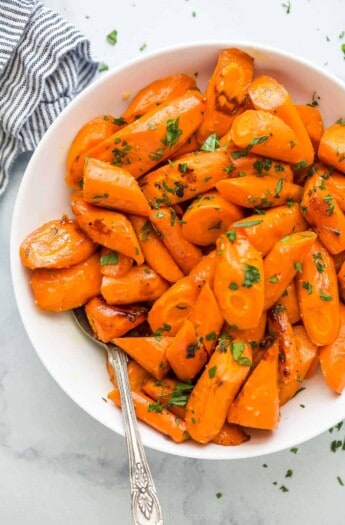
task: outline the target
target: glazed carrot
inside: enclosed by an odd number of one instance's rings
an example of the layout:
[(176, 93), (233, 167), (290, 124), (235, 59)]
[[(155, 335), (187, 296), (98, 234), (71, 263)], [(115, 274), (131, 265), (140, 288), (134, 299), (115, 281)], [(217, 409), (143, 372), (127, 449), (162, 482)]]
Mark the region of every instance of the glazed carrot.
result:
[(223, 317), (213, 293), (207, 281), (202, 288), (194, 306), (191, 311), (189, 317), (195, 328), (198, 338), (200, 338), (204, 347), (209, 355), (213, 352), (224, 321)]
[(182, 272), (160, 238), (159, 237), (154, 230), (150, 221), (142, 217), (135, 215), (131, 215), (130, 219), (137, 236), (146, 261), (149, 266), (166, 280), (170, 282), (175, 282), (183, 276)]
[(227, 168), (229, 164), (228, 156), (221, 149), (216, 149), (210, 152), (204, 151), (190, 153), (179, 158), (147, 174), (141, 179), (140, 184), (142, 190), (145, 196), (152, 206), (169, 205), (189, 200), (215, 187), (217, 181), (228, 177)]
[(345, 251), (343, 251), (336, 254), (331, 254), (331, 255), (333, 259), (336, 271), (339, 272), (340, 269), (345, 260)]
[(169, 251), (173, 258), (185, 275), (189, 273), (194, 266), (199, 262), (202, 256), (201, 250), (183, 237), (181, 225), (178, 220), (175, 211), (166, 207), (159, 210), (153, 210), (150, 215), (150, 220), (161, 234), (163, 242)]
[(345, 176), (341, 173), (334, 170), (333, 168), (320, 163), (315, 163), (312, 168), (313, 173), (317, 173), (318, 179), (315, 177), (317, 180), (319, 185), (324, 189), (326, 188), (327, 192), (331, 194), (334, 198), (343, 212), (345, 211)]
[(249, 374), (251, 359), (251, 347), (242, 341), (223, 341), (216, 349), (190, 395), (186, 408), (186, 423), (188, 432), (194, 440), (203, 443), (209, 442), (219, 433), (225, 422), (230, 405)]
[(197, 88), (195, 79), (189, 75), (183, 74), (174, 74), (156, 80), (144, 87), (136, 94), (123, 113), (122, 117), (127, 124), (131, 122), (161, 104), (172, 100), (184, 94), (187, 90), (191, 89), (192, 90)]
[(345, 306), (340, 302), (340, 325), (338, 334), (335, 340), (330, 344), (321, 347), (319, 356), (322, 373), (327, 385), (336, 393), (341, 394), (345, 386)]
[(90, 157), (85, 163), (84, 169), (83, 186), (83, 197), (85, 201), (91, 204), (116, 209), (125, 213), (133, 213), (146, 216), (150, 215), (150, 207), (137, 182), (130, 172), (122, 167), (113, 165)]
[(344, 302), (345, 298), (345, 260), (338, 271), (337, 277), (338, 279), (338, 287), (340, 296)]
[(264, 282), (263, 261), (261, 256), (244, 235), (231, 229), (227, 234), (223, 234), (217, 239), (213, 290), (217, 301), (224, 318), (229, 324), (234, 325), (241, 330), (255, 328), (262, 314), (264, 301)]
[(138, 119), (121, 129), (87, 152), (87, 155), (80, 155), (73, 164), (74, 179), (73, 183), (78, 185), (82, 177), (85, 160), (87, 156), (108, 162), (118, 166), (124, 166), (136, 178), (153, 168), (156, 164), (169, 158), (194, 132), (201, 122), (204, 105), (201, 94), (196, 91), (188, 90), (181, 96), (154, 108)]
[(174, 161), (175, 160), (182, 156), (186, 155), (189, 153), (194, 152), (200, 148), (200, 145), (196, 137), (196, 136), (195, 132), (194, 134), (190, 136), (188, 140), (173, 153), (170, 157), (170, 159)]
[(248, 208), (254, 208), (258, 207), (263, 208), (284, 204), (288, 201), (300, 201), (302, 196), (302, 187), (286, 181), (282, 178), (278, 178), (268, 175), (263, 176), (245, 175), (247, 176), (228, 179), (217, 182), (216, 187), (222, 196), (232, 203)]
[(260, 110), (267, 111), (282, 119), (295, 133), (301, 148), (302, 159), (309, 165), (314, 161), (314, 150), (306, 128), (302, 119), (298, 111), (293, 103), (289, 94), (285, 88), (276, 80), (270, 76), (262, 75), (253, 80), (248, 89), (248, 95), (255, 109)]
[(325, 129), (320, 141), (318, 151), (318, 159), (328, 165), (332, 166), (344, 174), (345, 172), (345, 123), (344, 119), (339, 119), (338, 121)]
[(134, 259), (139, 264), (144, 263), (144, 258), (140, 248), (139, 243), (129, 219), (125, 215), (112, 210), (105, 209), (89, 204), (83, 199), (74, 193), (71, 197), (71, 206), (80, 227), (93, 241), (113, 250), (117, 251)]
[(218, 434), (212, 439), (212, 442), (224, 446), (237, 446), (249, 440), (250, 438), (239, 426), (228, 423), (226, 420), (222, 428)]
[(112, 277), (121, 277), (127, 274), (131, 269), (133, 265), (133, 259), (127, 256), (105, 247), (102, 247), (100, 261), (101, 270), (101, 274)]
[(184, 320), (189, 314), (198, 297), (202, 284), (194, 281), (191, 277), (187, 276), (180, 279), (175, 283), (158, 299), (154, 303), (148, 315), (148, 322), (153, 332), (162, 331), (164, 327), (168, 326), (169, 335), (175, 336)]
[(268, 320), (270, 333), (277, 339), (279, 346), (279, 360), (278, 364), (279, 380), (279, 397), (280, 405), (284, 405), (288, 400), (292, 398), (300, 387), (300, 368), (301, 368), (299, 352), (296, 345), (293, 330), (288, 318), (287, 313), (279, 303), (269, 311)]
[(319, 110), (314, 106), (306, 104), (307, 105), (295, 105), (295, 109), (296, 108), (301, 118), (306, 129), (312, 144), (315, 152), (317, 152), (319, 146), (320, 140), (322, 136), (324, 131), (324, 127), (322, 117)]
[(295, 343), (297, 350), (299, 354), (300, 361), (299, 374), (300, 378), (305, 379), (311, 366), (314, 366), (315, 358), (318, 357), (318, 349), (317, 345), (313, 343), (309, 337), (305, 328), (301, 325), (297, 325), (292, 327)]
[(253, 350), (253, 355), (263, 339), (265, 334), (267, 318), (267, 312), (263, 312), (257, 324), (254, 328), (250, 329), (243, 330), (239, 330), (228, 324), (225, 328), (226, 333), (230, 336), (231, 339), (238, 339), (243, 340), (249, 343)]
[(131, 304), (137, 302), (153, 301), (161, 296), (169, 287), (168, 283), (152, 269), (148, 265), (144, 264), (139, 266), (135, 266), (125, 275), (121, 277), (117, 277), (103, 276), (101, 288), (101, 292), (107, 303), (121, 305)]
[(331, 254), (335, 254), (339, 253), (345, 249), (345, 216), (332, 194), (328, 192), (324, 183), (324, 179), (316, 173), (306, 182), (303, 196), (301, 204), (301, 209), (306, 219), (318, 235), (322, 242)]
[[(285, 309), (287, 313), (290, 323), (293, 325), (300, 321), (301, 316), (300, 314), (300, 310), (296, 287), (295, 280), (294, 280), (289, 283), (286, 289), (282, 294), (278, 301)], [(304, 265), (306, 259), (304, 259), (303, 268), (304, 270)]]
[(75, 221), (64, 216), (59, 220), (49, 221), (31, 233), (25, 238), (20, 247), (20, 255), (23, 265), (31, 269), (40, 268), (67, 268), (86, 259), (95, 251), (97, 247), (80, 229), (79, 224)]
[(170, 368), (166, 355), (167, 349), (172, 342), (173, 338), (165, 336), (158, 337), (118, 337), (112, 338), (112, 342), (126, 353), (153, 376), (159, 380), (163, 378), (168, 373)]
[(216, 191), (214, 190), (205, 193), (194, 200), (188, 207), (182, 219), (182, 235), (188, 240), (200, 246), (206, 246), (210, 244), (214, 244), (219, 235), (227, 230), (231, 223), (244, 217), (244, 213), (242, 209), (230, 202), (229, 202)]
[(318, 367), (319, 363), (319, 352), (318, 350), (314, 357), (310, 364), (310, 365), (305, 375), (305, 379), (309, 379), (314, 376)]
[(216, 254), (215, 250), (212, 250), (197, 263), (191, 271), (189, 275), (195, 283), (201, 285), (207, 282), (212, 286), (214, 275), (215, 256)]
[(100, 297), (95, 297), (88, 302), (85, 306), (85, 312), (91, 327), (99, 340), (106, 343), (117, 337), (121, 337), (129, 331), (145, 321), (147, 317), (147, 308), (140, 306), (131, 305), (128, 308), (109, 305)]
[(84, 154), (120, 129), (120, 125), (116, 124), (116, 119), (108, 114), (103, 116), (99, 116), (86, 123), (78, 132), (73, 141), (68, 151), (66, 171), (66, 182), (68, 186), (76, 189), (80, 189), (80, 185), (75, 182), (80, 178), (76, 176), (74, 169), (74, 163), (78, 160), (79, 156)]
[(59, 312), (82, 306), (90, 299), (100, 294), (101, 281), (101, 277), (99, 261), (99, 254), (94, 254), (87, 259), (68, 268), (56, 269), (38, 269), (34, 270), (30, 281), (33, 291), (36, 305), (42, 309), (54, 312)]
[(304, 157), (304, 151), (295, 132), (282, 119), (275, 115), (265, 111), (247, 110), (235, 118), (231, 128), (231, 136), (233, 141), (238, 147), (242, 148), (241, 155), (244, 156), (250, 151), (256, 154), (294, 164), (307, 162)]
[(323, 245), (317, 239), (307, 254), (304, 259), (301, 271), (296, 277), (297, 289), (301, 315), (305, 329), (313, 343), (319, 346), (332, 343), (337, 336), (340, 321), (339, 314), (339, 298), (336, 273), (333, 260)]
[(290, 206), (279, 206), (265, 211), (265, 214), (256, 214), (233, 224), (232, 227), (236, 228), (240, 227), (245, 234), (256, 249), (264, 256), (272, 249), (275, 243), (283, 237), (292, 233), (304, 231), (307, 229), (307, 224), (297, 204), (288, 205)]
[[(136, 414), (138, 418), (165, 435), (167, 435), (178, 444), (189, 438), (186, 428), (185, 422), (177, 417), (166, 409), (159, 411), (155, 411), (155, 405), (147, 395), (132, 390), (132, 398)], [(121, 405), (119, 390), (117, 388), (108, 394), (108, 398), (111, 399), (119, 408)]]
[(189, 319), (185, 319), (180, 328), (167, 349), (167, 353), (166, 354), (168, 361), (176, 376), (181, 381), (188, 381), (194, 379), (208, 360), (208, 354), (203, 344), (198, 337), (195, 327)]
[(264, 310), (273, 306), (275, 302), (279, 300), (284, 291), (297, 273), (302, 271), (303, 262), (311, 247), (316, 238), (315, 232), (306, 231), (304, 232), (294, 233), (279, 240), (272, 249), (266, 256), (264, 260), (264, 276), (265, 293)]
[(253, 65), (254, 59), (248, 54), (240, 50), (233, 48), (225, 49), (219, 53), (216, 66), (209, 80), (206, 92), (206, 103), (204, 119), (198, 131), (198, 138), (200, 142), (204, 141), (210, 134), (214, 132), (219, 136), (224, 135), (231, 125), (235, 114), (240, 112), (245, 103), (247, 94), (248, 86), (252, 79), (253, 75)]
[(243, 426), (270, 430), (273, 430), (277, 428), (279, 420), (279, 399), (278, 376), (278, 363), (279, 345), (276, 341), (266, 352), (254, 370), (245, 383), (242, 389), (230, 406), (228, 416), (228, 422), (235, 423)]
[[(151, 374), (150, 374), (135, 361), (130, 359), (127, 364), (127, 368), (128, 378), (130, 386), (131, 391), (135, 391), (140, 392), (145, 382), (152, 378)], [(118, 386), (116, 376), (113, 368), (107, 359), (107, 370), (111, 381), (117, 390)]]

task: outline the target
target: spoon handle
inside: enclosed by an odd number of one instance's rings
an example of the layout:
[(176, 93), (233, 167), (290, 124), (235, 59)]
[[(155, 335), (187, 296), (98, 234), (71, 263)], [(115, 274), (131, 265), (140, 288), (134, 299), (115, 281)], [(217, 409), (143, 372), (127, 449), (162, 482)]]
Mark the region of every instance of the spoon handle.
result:
[(114, 345), (108, 344), (108, 358), (115, 371), (120, 393), (122, 412), (129, 460), (130, 476), (131, 502), (134, 525), (163, 525), (163, 520), (162, 513), (153, 479), (148, 464), (138, 429), (137, 421), (134, 409), (127, 371), (127, 358), (125, 353)]

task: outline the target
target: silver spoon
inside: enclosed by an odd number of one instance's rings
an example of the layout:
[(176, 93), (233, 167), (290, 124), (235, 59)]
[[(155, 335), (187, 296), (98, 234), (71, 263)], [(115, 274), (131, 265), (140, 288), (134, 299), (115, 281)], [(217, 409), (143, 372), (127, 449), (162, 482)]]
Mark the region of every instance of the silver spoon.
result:
[(135, 525), (163, 525), (163, 520), (162, 513), (153, 479), (148, 464), (138, 429), (137, 421), (134, 409), (127, 371), (127, 356), (121, 349), (112, 344), (106, 344), (95, 338), (85, 313), (84, 308), (80, 307), (73, 310), (73, 315), (78, 326), (87, 337), (107, 351), (108, 360), (115, 372), (120, 393), (122, 412), (129, 460), (131, 503), (133, 520)]

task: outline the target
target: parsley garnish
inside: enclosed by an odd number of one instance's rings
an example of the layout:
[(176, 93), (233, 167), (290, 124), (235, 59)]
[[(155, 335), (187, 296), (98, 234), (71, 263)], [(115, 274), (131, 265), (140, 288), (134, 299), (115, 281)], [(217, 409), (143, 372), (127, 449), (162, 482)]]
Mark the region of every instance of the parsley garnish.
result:
[(165, 138), (160, 141), (165, 145), (171, 147), (175, 145), (178, 141), (179, 138), (182, 134), (183, 133), (181, 129), (179, 129), (179, 121), (180, 117), (175, 118), (177, 119), (168, 119), (166, 123), (166, 134)]
[(212, 226), (208, 228), (208, 230), (212, 230), (214, 229), (219, 230), (221, 228), (222, 220), (219, 221), (215, 224)]
[(139, 51), (144, 51), (146, 49), (147, 45), (148, 44), (144, 43), (140, 46)]
[(246, 156), (253, 146), (264, 142), (269, 139), (269, 135), (265, 135), (267, 136), (263, 136), (252, 139), (249, 143), (245, 148), (241, 150), (233, 151), (231, 154), (232, 158), (237, 159)]
[(102, 256), (101, 255), (100, 262), (100, 266), (103, 266), (111, 264), (118, 264), (119, 262), (119, 257), (117, 252), (115, 251), (113, 251), (109, 253)]
[(260, 219), (256, 220), (255, 220), (243, 222), (238, 222), (233, 225), (235, 228), (246, 227), (251, 227), (262, 223), (264, 221)]
[(205, 337), (207, 341), (213, 340), (216, 339), (217, 336), (215, 332), (214, 331), (207, 334), (206, 335)]
[(308, 294), (312, 294), (313, 290), (313, 288), (309, 281), (303, 281), (302, 286), (303, 288), (307, 290)]
[(252, 364), (250, 360), (246, 357), (241, 355), (244, 351), (245, 347), (243, 342), (242, 341), (238, 341), (236, 342), (231, 342), (230, 347), (233, 357), (237, 363), (238, 362), (241, 365), (247, 366), (251, 366)]
[(127, 123), (123, 117), (121, 115), (120, 117), (114, 118), (114, 124), (119, 125), (119, 126), (123, 125)]
[(216, 149), (220, 147), (220, 143), (219, 138), (218, 138), (216, 133), (211, 133), (213, 134), (209, 135), (202, 145), (201, 144), (200, 150), (209, 152), (213, 152)]
[(117, 42), (117, 34), (119, 33), (115, 29), (109, 33), (106, 37), (106, 39), (111, 45), (115, 45)]
[(260, 274), (258, 268), (252, 265), (247, 264), (245, 267), (244, 274), (244, 279), (241, 286), (249, 288), (254, 284), (260, 282), (261, 279)]
[(332, 301), (332, 296), (328, 294), (324, 293), (321, 290), (319, 298), (323, 301), (327, 301), (325, 302)]
[(228, 239), (231, 243), (234, 243), (236, 240), (236, 231), (234, 230), (230, 230), (225, 233), (225, 234)]
[(297, 273), (302, 273), (302, 263), (300, 262), (294, 262), (294, 267)]
[(209, 367), (208, 372), (209, 378), (212, 379), (214, 378), (216, 373), (217, 367), (218, 366), (214, 366), (210, 368)]
[(99, 65), (98, 70), (99, 72), (103, 72), (108, 70), (109, 68), (109, 67), (106, 63), (102, 62)]
[(234, 282), (231, 282), (228, 286), (229, 289), (232, 290), (238, 290), (239, 286)]

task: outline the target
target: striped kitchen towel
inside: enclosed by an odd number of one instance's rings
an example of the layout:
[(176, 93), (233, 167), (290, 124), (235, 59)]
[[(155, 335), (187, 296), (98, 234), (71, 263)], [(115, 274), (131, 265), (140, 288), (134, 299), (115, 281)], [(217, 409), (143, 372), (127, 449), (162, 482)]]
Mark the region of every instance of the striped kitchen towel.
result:
[(0, 0), (0, 195), (4, 191), (8, 182), (9, 170), (17, 154), (32, 150), (36, 147), (41, 137), (59, 113), (69, 102), (78, 93), (92, 80), (98, 70), (98, 63), (91, 57), (89, 41), (78, 30), (56, 13), (48, 9), (39, 0)]

